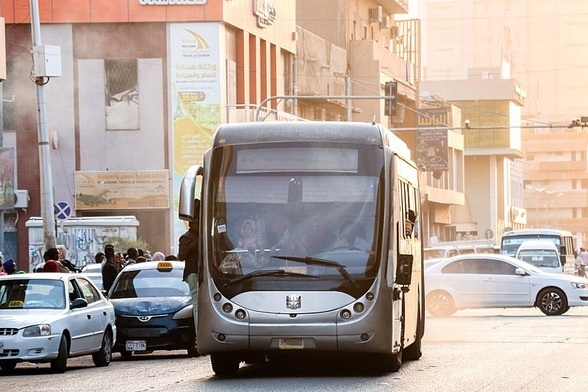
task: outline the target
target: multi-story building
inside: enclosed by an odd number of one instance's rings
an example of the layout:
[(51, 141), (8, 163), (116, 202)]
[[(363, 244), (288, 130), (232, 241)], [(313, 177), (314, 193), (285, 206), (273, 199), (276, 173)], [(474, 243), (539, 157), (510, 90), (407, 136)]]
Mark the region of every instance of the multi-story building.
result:
[[(526, 227), (557, 227), (571, 231), (576, 235), (577, 247), (587, 242), (588, 198), (586, 194), (586, 164), (585, 141), (580, 127), (566, 129), (573, 119), (588, 115), (588, 69), (585, 65), (588, 55), (583, 49), (588, 45), (587, 37), (588, 21), (584, 16), (588, 11), (588, 2), (582, 1), (553, 2), (528, 0), (518, 1), (505, 0), (489, 1), (482, 0), (452, 1), (425, 0), (418, 3), (418, 16), (422, 19), (423, 53), (423, 81), (465, 80), (471, 69), (486, 69), (486, 78), (496, 78), (491, 69), (508, 69), (512, 78), (520, 82), (519, 94), (525, 101), (520, 110), (522, 133), (522, 147), (526, 157), (524, 165), (514, 162), (511, 166), (513, 196), (517, 199), (521, 194), (524, 200), (522, 205), (513, 204), (513, 215), (526, 217)], [(518, 179), (519, 171), (524, 181)]]
[[(378, 99), (324, 100), (318, 105), (316, 100), (299, 100), (299, 111), (304, 118), (349, 119), (359, 121), (378, 121), (396, 130), (399, 136), (407, 143), (423, 172), (422, 187), (423, 214), (422, 218), (423, 238), (434, 236), (444, 241), (451, 232), (451, 207), (464, 204), (463, 165), (463, 136), (460, 131), (450, 130), (454, 123), (459, 124), (459, 111), (447, 105), (430, 110), (426, 99), (422, 99), (420, 89), (421, 50), (420, 21), (413, 19), (400, 20), (408, 11), (408, 1), (369, 1), (327, 0), (323, 1), (297, 0), (297, 23), (299, 27), (299, 38), (297, 50), (297, 91), (299, 95), (308, 96), (348, 95), (368, 97), (384, 97), (386, 82), (396, 82), (398, 90), (398, 102), (396, 114), (387, 117), (383, 101)], [(416, 129), (440, 125), (440, 129), (431, 129), (424, 133)]]

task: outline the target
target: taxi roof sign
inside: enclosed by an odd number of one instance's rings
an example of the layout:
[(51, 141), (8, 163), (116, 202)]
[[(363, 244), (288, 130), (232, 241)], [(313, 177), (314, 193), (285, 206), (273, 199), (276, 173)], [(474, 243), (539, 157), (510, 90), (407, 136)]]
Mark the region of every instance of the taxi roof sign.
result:
[(168, 272), (172, 270), (173, 270), (173, 264), (169, 261), (161, 261), (157, 263), (157, 270), (161, 272)]

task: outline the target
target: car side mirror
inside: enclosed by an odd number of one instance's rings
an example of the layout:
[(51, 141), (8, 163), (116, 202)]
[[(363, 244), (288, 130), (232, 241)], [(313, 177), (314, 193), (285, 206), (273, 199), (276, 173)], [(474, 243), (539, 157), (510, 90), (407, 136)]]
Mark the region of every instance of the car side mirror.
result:
[(88, 306), (88, 302), (83, 298), (77, 298), (72, 301), (70, 308), (73, 309), (83, 308)]
[(526, 275), (526, 271), (522, 268), (517, 268), (515, 269), (515, 273), (516, 275), (520, 275), (522, 276)]

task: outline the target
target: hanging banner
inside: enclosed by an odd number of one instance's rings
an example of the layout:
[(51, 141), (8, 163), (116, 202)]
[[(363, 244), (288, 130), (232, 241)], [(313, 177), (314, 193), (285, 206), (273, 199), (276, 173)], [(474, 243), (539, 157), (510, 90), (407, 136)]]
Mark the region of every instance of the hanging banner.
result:
[[(181, 23), (169, 25), (169, 42), (170, 96), (173, 134), (173, 184), (174, 200), (178, 199), (181, 180), (186, 171), (193, 165), (202, 164), (203, 156), (210, 146), (212, 135), (221, 122), (221, 83), (220, 42), (220, 25), (216, 23)], [(174, 205), (174, 244), (186, 228), (185, 224), (177, 218), (177, 205)]]
[(14, 191), (15, 164), (14, 161), (14, 148), (10, 147), (11, 148), (0, 148), (0, 209), (13, 209), (15, 200)]
[(75, 210), (93, 210), (106, 209), (110, 210), (123, 209), (138, 209), (169, 208), (169, 175), (167, 170), (155, 170), (151, 171), (117, 171), (75, 172)]

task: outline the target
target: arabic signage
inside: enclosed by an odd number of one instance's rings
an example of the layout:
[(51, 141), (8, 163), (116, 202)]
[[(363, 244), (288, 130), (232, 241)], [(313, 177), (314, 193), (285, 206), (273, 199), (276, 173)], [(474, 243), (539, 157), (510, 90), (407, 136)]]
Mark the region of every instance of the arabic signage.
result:
[(145, 171), (117, 171), (75, 172), (75, 189), (76, 199), (75, 210), (101, 210), (106, 209), (110, 210), (133, 209), (164, 209), (169, 207), (169, 172), (165, 170)]
[[(451, 110), (447, 108), (440, 108), (438, 109), (424, 109), (420, 110), (417, 120), (417, 127), (430, 128), (428, 129), (418, 129), (417, 134), (417, 165), (421, 170), (430, 171), (448, 171), (448, 127), (452, 126)], [(439, 127), (439, 129), (430, 129), (433, 127)]]
[[(221, 81), (225, 76), (221, 67), (221, 40), (221, 25), (217, 23), (174, 23), (169, 25), (169, 38), (168, 42), (170, 95), (171, 105), (173, 137), (173, 200), (177, 200), (183, 176), (191, 166), (202, 163), (203, 156), (210, 147), (213, 132), (221, 122)], [(175, 212), (173, 226), (174, 238), (177, 239), (186, 229), (184, 222), (179, 220)]]
[(277, 15), (275, 6), (267, 0), (253, 0), (253, 12), (257, 19), (257, 26), (263, 28), (267, 28), (274, 24), (276, 20), (276, 15)]

